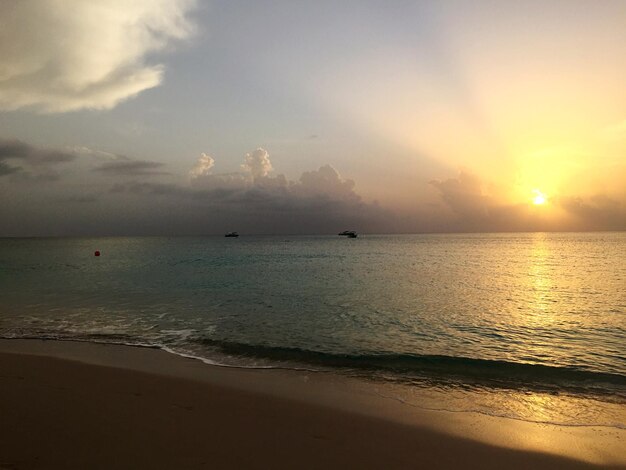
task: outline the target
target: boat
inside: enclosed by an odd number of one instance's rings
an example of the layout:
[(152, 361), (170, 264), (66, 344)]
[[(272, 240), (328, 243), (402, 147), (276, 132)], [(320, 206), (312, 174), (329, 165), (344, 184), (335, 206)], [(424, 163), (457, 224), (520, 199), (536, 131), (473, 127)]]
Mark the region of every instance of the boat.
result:
[(237, 237), (239, 236), (238, 232), (229, 232), (225, 234), (225, 237)]
[(354, 231), (350, 231), (346, 230), (346, 231), (341, 232), (337, 235), (341, 236), (345, 236), (349, 238), (357, 238), (358, 234)]

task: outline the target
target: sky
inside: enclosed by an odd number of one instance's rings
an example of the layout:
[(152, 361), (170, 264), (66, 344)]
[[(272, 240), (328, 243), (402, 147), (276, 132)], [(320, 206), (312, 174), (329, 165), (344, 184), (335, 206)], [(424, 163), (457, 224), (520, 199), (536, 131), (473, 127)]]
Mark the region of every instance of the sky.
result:
[(430, 1), (286, 1), (100, 0), (40, 0), (36, 2), (0, 1), (0, 236), (183, 235), (218, 234), (233, 230), (257, 234), (318, 234), (352, 230), (367, 233), (626, 230), (626, 0)]

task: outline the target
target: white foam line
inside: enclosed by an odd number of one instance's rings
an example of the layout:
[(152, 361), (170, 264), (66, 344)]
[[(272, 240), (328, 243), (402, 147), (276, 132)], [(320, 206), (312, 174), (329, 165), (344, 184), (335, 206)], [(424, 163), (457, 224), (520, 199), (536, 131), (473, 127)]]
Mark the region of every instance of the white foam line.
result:
[(23, 336), (0, 336), (0, 339), (7, 340), (30, 340), (57, 341), (115, 345), (141, 348), (158, 349), (177, 356), (200, 361), (208, 365), (225, 368), (240, 369), (265, 370), (288, 370), (304, 372), (319, 373), (329, 372), (328, 370), (312, 369), (301, 367), (275, 366), (252, 366), (228, 364), (214, 361), (204, 357), (181, 352), (161, 344), (135, 342), (109, 341), (93, 339), (67, 338), (57, 337), (53, 335), (43, 336), (31, 336), (25, 335)]
[(251, 366), (227, 364), (214, 361), (203, 357), (177, 351), (163, 345), (157, 347), (162, 350), (169, 353), (182, 357), (197, 360), (209, 365), (226, 368), (241, 369), (268, 370), (287, 370), (316, 373), (323, 373), (328, 371), (317, 369), (312, 369), (301, 367), (273, 366), (270, 365), (266, 366)]

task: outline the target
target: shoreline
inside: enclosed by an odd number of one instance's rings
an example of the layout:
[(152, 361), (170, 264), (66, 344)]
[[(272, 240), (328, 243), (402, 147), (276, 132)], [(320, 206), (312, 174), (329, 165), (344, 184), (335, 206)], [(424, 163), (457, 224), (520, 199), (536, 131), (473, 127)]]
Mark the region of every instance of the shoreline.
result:
[(194, 468), (237, 468), (346, 468), (415, 468), (497, 468), (505, 465), (512, 468), (626, 468), (626, 457), (621, 449), (626, 431), (591, 428), (570, 428), (464, 413), (422, 410), (387, 397), (371, 384), (323, 372), (221, 368), (156, 349), (93, 343), (77, 343), (48, 340), (0, 340), (0, 390), (2, 409), (0, 468)]

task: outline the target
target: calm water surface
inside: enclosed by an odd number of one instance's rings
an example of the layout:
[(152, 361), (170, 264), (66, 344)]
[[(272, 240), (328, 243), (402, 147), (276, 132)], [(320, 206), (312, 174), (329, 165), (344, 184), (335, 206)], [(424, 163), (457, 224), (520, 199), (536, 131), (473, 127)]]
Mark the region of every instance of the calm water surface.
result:
[[(568, 233), (372, 236), (350, 239), (334, 236), (306, 237), (95, 238), (69, 239), (0, 239), (0, 338), (55, 338), (151, 345), (221, 364), (250, 367), (286, 367), (335, 370), (394, 386), (398, 395), (426, 407), (442, 401), (430, 396), (445, 391), (446, 408), (466, 411), (470, 394), (471, 410), (575, 425), (598, 424), (624, 427), (626, 396), (626, 232), (610, 233)], [(92, 256), (97, 248), (103, 256)]]

